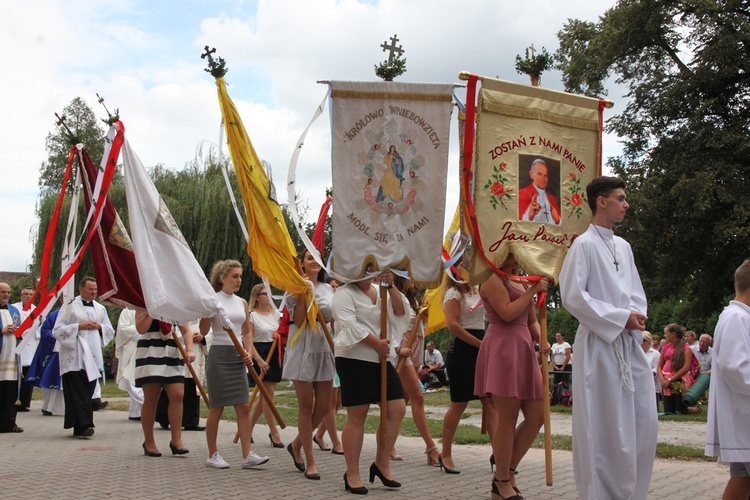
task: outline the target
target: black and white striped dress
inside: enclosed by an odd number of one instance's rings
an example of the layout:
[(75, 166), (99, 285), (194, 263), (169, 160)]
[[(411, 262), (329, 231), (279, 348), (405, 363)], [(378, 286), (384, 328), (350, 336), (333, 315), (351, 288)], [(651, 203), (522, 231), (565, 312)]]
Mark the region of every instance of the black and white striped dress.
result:
[(135, 367), (135, 387), (141, 387), (145, 384), (153, 383), (168, 384), (184, 382), (184, 361), (170, 332), (167, 336), (162, 334), (159, 327), (159, 321), (153, 320), (148, 332), (143, 334), (137, 343)]

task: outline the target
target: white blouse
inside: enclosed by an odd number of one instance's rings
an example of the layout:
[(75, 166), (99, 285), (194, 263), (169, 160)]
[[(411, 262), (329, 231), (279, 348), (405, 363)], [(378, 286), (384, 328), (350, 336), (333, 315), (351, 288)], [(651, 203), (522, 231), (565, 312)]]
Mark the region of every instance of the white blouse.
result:
[(463, 328), (467, 330), (485, 330), (485, 311), (482, 301), (481, 296), (473, 290), (462, 295), (457, 289), (451, 287), (446, 290), (443, 302), (444, 304), (450, 300), (460, 300), (460, 310), (458, 323)]
[[(336, 357), (341, 357), (377, 363), (379, 359), (378, 353), (373, 349), (362, 342), (371, 332), (375, 337), (380, 338), (380, 323), (381, 311), (380, 294), (376, 293), (377, 299), (374, 305), (368, 295), (358, 288), (356, 284), (349, 284), (338, 288), (333, 298), (333, 311), (336, 327), (335, 345), (336, 349)], [(390, 357), (395, 359), (395, 351), (394, 332), (402, 332), (408, 329), (409, 314), (397, 316), (393, 313), (389, 294), (386, 306), (388, 313), (388, 337), (391, 341), (390, 346), (391, 352)], [(401, 294), (405, 309), (408, 313), (409, 306), (406, 298)], [(373, 284), (373, 288), (378, 292), (378, 286)]]

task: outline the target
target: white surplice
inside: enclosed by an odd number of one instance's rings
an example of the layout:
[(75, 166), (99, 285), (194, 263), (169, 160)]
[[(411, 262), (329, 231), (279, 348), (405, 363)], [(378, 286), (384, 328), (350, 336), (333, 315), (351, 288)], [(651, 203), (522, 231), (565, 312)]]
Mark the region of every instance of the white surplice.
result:
[(127, 392), (130, 396), (129, 409), (129, 418), (136, 418), (141, 416), (141, 410), (144, 400), (143, 390), (135, 385), (135, 369), (137, 344), (142, 335), (138, 333), (136, 328), (135, 311), (131, 309), (123, 309), (118, 320), (115, 341), (116, 345), (115, 354), (118, 360), (118, 368), (116, 378), (118, 388)]
[(718, 457), (720, 462), (750, 462), (750, 386), (750, 307), (742, 302), (732, 300), (720, 315), (715, 331), (710, 385), (705, 455)]
[(559, 278), (563, 306), (580, 322), (574, 347), (576, 361), (573, 365), (573, 444), (574, 474), (579, 495), (583, 500), (626, 499), (646, 499), (654, 462), (658, 428), (652, 372), (641, 346), (643, 333), (624, 329), (632, 309), (646, 315), (647, 302), (630, 246), (624, 239), (614, 236), (613, 230), (591, 225), (588, 230), (574, 241), (563, 265)]
[[(20, 360), (23, 367), (29, 367), (32, 361), (36, 350), (38, 346), (41, 335), (40, 331), (38, 329), (34, 332), (30, 334), (32, 335), (29, 342), (20, 354)], [(20, 314), (22, 323), (31, 313), (34, 309), (34, 304), (26, 311), (23, 310), (23, 302), (18, 302), (13, 304), (18, 310)], [(24, 334), (24, 338), (32, 331), (28, 330)]]
[[(93, 307), (84, 307), (80, 296), (76, 296), (72, 303), (63, 305), (53, 328), (53, 335), (57, 341), (56, 349), (59, 353), (60, 375), (70, 372), (83, 370), (87, 372), (89, 381), (97, 380), (103, 367), (102, 348), (108, 344), (114, 337), (115, 333), (104, 307), (94, 300)], [(101, 325), (101, 337), (98, 330), (79, 330), (78, 326), (81, 321), (98, 321)]]

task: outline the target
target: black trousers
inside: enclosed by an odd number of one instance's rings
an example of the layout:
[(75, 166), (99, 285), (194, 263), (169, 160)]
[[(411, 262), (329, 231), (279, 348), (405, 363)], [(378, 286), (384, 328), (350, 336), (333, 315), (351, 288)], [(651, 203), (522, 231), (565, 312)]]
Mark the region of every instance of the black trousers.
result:
[(62, 381), (64, 389), (63, 394), (65, 404), (64, 425), (65, 429), (73, 428), (76, 435), (88, 428), (94, 427), (93, 418), (93, 408), (92, 399), (96, 384), (96, 381), (89, 381), (85, 370), (79, 370), (81, 371), (69, 372), (62, 375)]
[(17, 408), (15, 404), (18, 394), (18, 383), (15, 381), (4, 381), (0, 382), (0, 432), (10, 432), (15, 428), (16, 422)]
[[(200, 397), (196, 393), (196, 385), (192, 377), (186, 377), (184, 384), (182, 427), (194, 427), (200, 425)], [(169, 426), (168, 409), (169, 400), (166, 391), (162, 388), (157, 406), (156, 421), (163, 427)]]
[(21, 384), (19, 400), (20, 400), (20, 407), (25, 408), (29, 408), (31, 403), (33, 390), (33, 385), (25, 381), (30, 366), (23, 366), (22, 369), (23, 380)]
[(683, 395), (682, 393), (675, 393), (668, 396), (662, 395), (663, 400), (664, 412), (670, 414), (686, 414), (686, 409), (682, 399)]

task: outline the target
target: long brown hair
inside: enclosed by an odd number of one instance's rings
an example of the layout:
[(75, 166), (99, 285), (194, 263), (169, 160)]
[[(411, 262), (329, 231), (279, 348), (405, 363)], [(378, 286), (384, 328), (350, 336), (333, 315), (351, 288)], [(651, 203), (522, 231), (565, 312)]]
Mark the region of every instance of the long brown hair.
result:
[(682, 327), (679, 324), (673, 323), (666, 326), (665, 330), (675, 334), (677, 340), (675, 349), (671, 356), (671, 366), (672, 372), (676, 372), (682, 368), (685, 362), (684, 339), (684, 332)]

